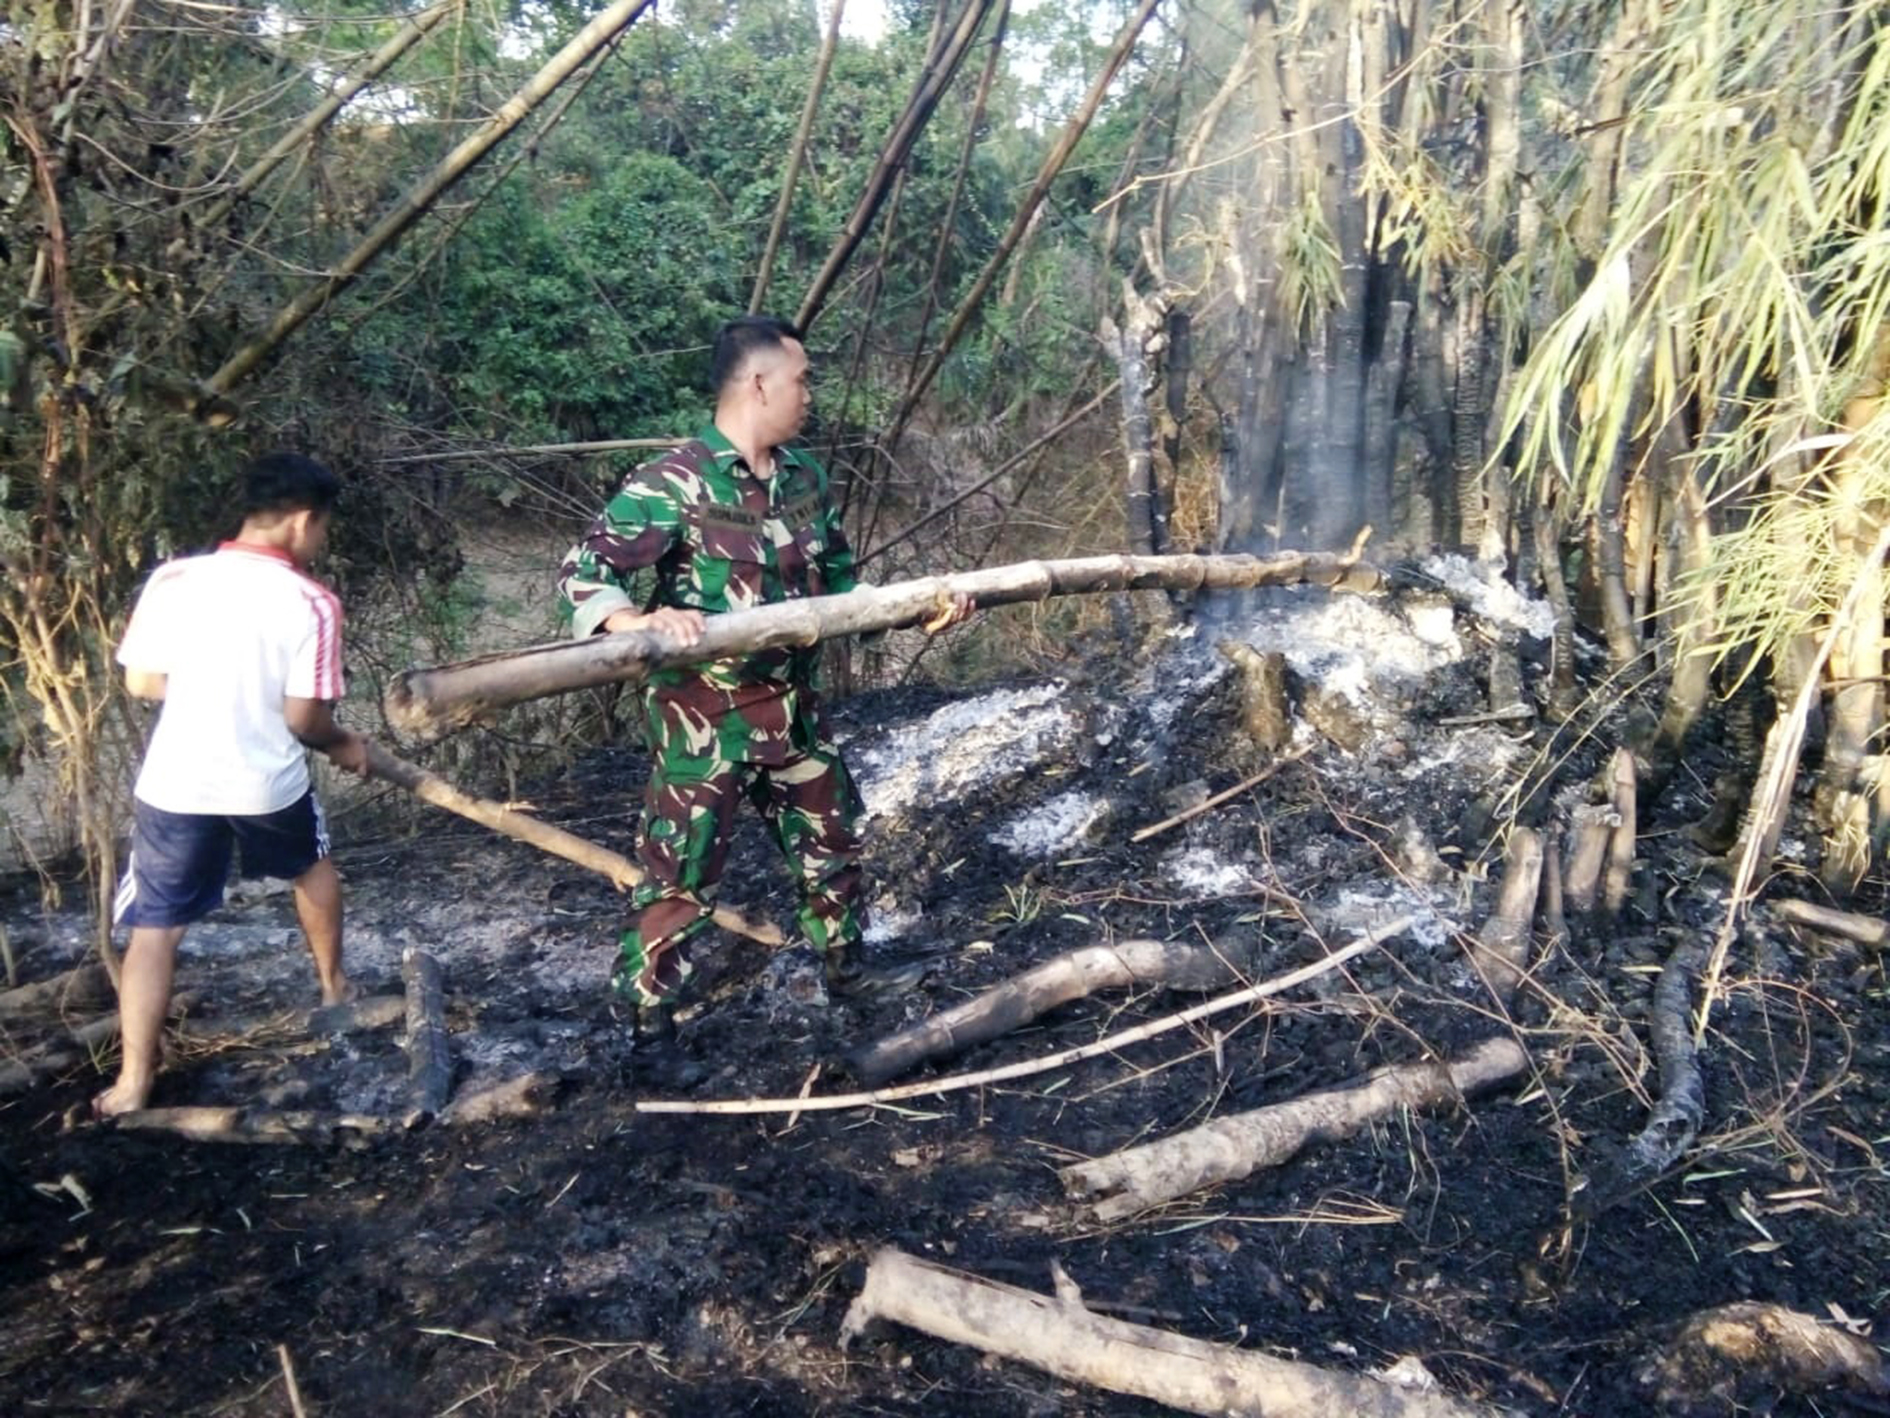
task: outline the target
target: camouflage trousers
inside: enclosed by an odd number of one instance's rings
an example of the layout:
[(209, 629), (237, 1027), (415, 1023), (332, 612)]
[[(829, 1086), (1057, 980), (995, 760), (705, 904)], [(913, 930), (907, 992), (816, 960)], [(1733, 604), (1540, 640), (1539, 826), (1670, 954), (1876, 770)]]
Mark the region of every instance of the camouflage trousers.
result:
[(639, 1006), (672, 1003), (690, 976), (689, 942), (709, 924), (716, 892), (725, 868), (735, 812), (744, 796), (758, 807), (800, 888), (799, 926), (817, 952), (856, 947), (861, 933), (860, 799), (838, 751), (823, 743), (779, 766), (709, 757), (679, 762), (656, 758), (647, 788), (637, 859), (648, 876), (633, 891), (629, 925), (622, 934), (613, 987)]

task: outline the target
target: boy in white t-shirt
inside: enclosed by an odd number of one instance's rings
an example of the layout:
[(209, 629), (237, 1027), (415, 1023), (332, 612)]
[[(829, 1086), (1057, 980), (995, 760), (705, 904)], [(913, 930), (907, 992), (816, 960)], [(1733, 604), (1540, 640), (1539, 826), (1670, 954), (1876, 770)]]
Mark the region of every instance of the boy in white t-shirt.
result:
[(324, 1004), (339, 1003), (352, 993), (342, 966), (342, 902), (319, 805), (311, 789), (305, 749), (322, 750), (339, 768), (366, 775), (368, 741), (334, 722), (333, 705), (342, 695), (341, 607), (335, 595), (306, 572), (325, 544), (340, 481), (323, 464), (299, 455), (277, 452), (254, 461), (245, 472), (244, 521), (237, 537), (210, 554), (178, 559), (158, 569), (141, 593), (117, 656), (132, 695), (164, 702), (135, 787), (135, 824), (129, 866), (117, 899), (116, 920), (131, 927), (120, 983), (122, 1065), (118, 1080), (94, 1101), (98, 1117), (144, 1108), (156, 1070), (161, 1029), (169, 1005), (176, 953), (187, 927), (221, 903), (234, 850), (240, 849), (241, 875), (291, 878), (296, 910), (316, 966)]

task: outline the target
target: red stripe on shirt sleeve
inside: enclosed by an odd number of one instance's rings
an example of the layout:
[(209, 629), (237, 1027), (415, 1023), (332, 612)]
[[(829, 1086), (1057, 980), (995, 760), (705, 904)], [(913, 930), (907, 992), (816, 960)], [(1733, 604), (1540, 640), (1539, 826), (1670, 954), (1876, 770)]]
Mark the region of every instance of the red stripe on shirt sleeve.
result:
[(315, 699), (337, 701), (343, 696), (340, 637), (341, 627), (341, 609), (338, 597), (317, 583), (309, 582), (303, 588), (306, 601), (316, 620), (316, 650), (313, 683)]

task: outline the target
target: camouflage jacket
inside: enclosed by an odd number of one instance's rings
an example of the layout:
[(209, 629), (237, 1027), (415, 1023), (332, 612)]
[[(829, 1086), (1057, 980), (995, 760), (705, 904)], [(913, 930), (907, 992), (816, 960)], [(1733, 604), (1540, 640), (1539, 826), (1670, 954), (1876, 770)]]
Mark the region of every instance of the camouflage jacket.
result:
[[(699, 436), (632, 472), (564, 560), (557, 585), (577, 637), (596, 633), (613, 612), (667, 606), (717, 614), (803, 597), (851, 590), (855, 583), (852, 553), (828, 494), (827, 476), (814, 457), (798, 449), (778, 448), (773, 478), (759, 479), (721, 433), (710, 425)], [(650, 747), (659, 754), (777, 763), (812, 746), (820, 734), (814, 686), (817, 648), (765, 650), (742, 658), (655, 671), (645, 694)]]

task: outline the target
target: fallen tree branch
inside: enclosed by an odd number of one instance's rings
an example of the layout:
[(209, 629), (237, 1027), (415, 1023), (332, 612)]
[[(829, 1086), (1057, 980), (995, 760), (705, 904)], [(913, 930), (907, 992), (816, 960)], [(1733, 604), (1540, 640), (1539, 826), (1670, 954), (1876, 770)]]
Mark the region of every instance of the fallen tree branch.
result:
[(537, 1069), (482, 1089), (463, 1091), (448, 1104), (439, 1119), (448, 1126), (471, 1125), (507, 1119), (536, 1117), (547, 1110), (558, 1083), (557, 1075)]
[[(120, 1033), (120, 1017), (115, 1011), (72, 1027), (59, 1036), (0, 1061), (0, 1098), (24, 1092), (41, 1082), (74, 1067), (115, 1041)], [(175, 1029), (196, 1002), (195, 994), (180, 994), (171, 1001), (169, 1025)]]
[(297, 1110), (279, 1111), (257, 1108), (210, 1106), (190, 1106), (138, 1110), (117, 1115), (110, 1124), (120, 1129), (166, 1131), (191, 1140), (238, 1143), (299, 1144), (329, 1143), (344, 1133), (366, 1137), (386, 1133), (396, 1126), (391, 1120), (373, 1115)]
[(445, 1020), (443, 974), (437, 960), (431, 954), (409, 947), (403, 951), (402, 972), (406, 988), (405, 1045), (409, 1058), (409, 1106), (401, 1121), (410, 1129), (438, 1115), (445, 1107), (450, 1096), (453, 1069), (449, 1036)]
[(1200, 803), (1169, 818), (1138, 830), (1130, 838), (1131, 843), (1139, 843), (1204, 813), (1244, 793), (1268, 779), (1282, 767), (1305, 757), (1312, 750), (1309, 745), (1295, 750), (1264, 769), (1239, 783), (1212, 796)]
[(1140, 557), (1121, 555), (1057, 561), (1037, 561), (856, 589), (842, 594), (802, 599), (709, 617), (701, 641), (681, 648), (658, 632), (634, 631), (542, 645), (401, 673), (387, 689), (383, 707), (390, 723), (405, 734), (434, 736), (462, 728), (507, 705), (608, 683), (641, 683), (654, 668), (722, 660), (762, 650), (814, 644), (835, 637), (919, 625), (962, 593), (984, 607), (1039, 601), (1053, 596), (1147, 589), (1178, 591), (1306, 583), (1374, 590), (1383, 580), (1378, 569), (1344, 556), (1288, 552), (1268, 559), (1244, 555)]
[(1890, 1379), (1882, 1356), (1868, 1340), (1776, 1304), (1748, 1301), (1713, 1308), (1691, 1317), (1643, 1376), (1656, 1385), (1663, 1406), (1730, 1408), (1740, 1389), (1809, 1395), (1835, 1386), (1881, 1397), (1890, 1394)]
[(849, 1071), (865, 1085), (878, 1085), (926, 1061), (951, 1055), (1010, 1032), (1059, 1006), (1102, 990), (1159, 984), (1178, 989), (1202, 991), (1223, 987), (1239, 978), (1238, 970), (1225, 953), (1211, 947), (1145, 938), (1082, 947), (1037, 965), (955, 1007), (933, 1015), (901, 1031), (849, 1052), (844, 1060)]
[(1028, 1364), (1063, 1379), (1149, 1399), (1181, 1411), (1204, 1415), (1263, 1414), (1270, 1418), (1491, 1418), (1499, 1411), (1432, 1392), (1399, 1388), (1371, 1376), (1337, 1372), (1102, 1316), (1084, 1307), (1079, 1290), (1053, 1265), (1057, 1294), (1049, 1296), (949, 1269), (887, 1247), (873, 1255), (862, 1290), (849, 1307), (839, 1335), (843, 1348), (877, 1320), (896, 1322), (940, 1338)]
[(1161, 1140), (1064, 1168), (1060, 1175), (1067, 1193), (1077, 1199), (1095, 1199), (1092, 1209), (1099, 1221), (1115, 1221), (1197, 1190), (1246, 1177), (1256, 1171), (1285, 1163), (1310, 1143), (1340, 1140), (1399, 1108), (1431, 1108), (1449, 1104), (1514, 1076), (1527, 1065), (1522, 1045), (1507, 1036), (1482, 1041), (1454, 1063), (1430, 1060), (1381, 1068), (1356, 1081), (1248, 1112), (1227, 1116)]
[(96, 961), (90, 961), (46, 979), (0, 992), (0, 1021), (9, 1021), (36, 1014), (98, 1004), (111, 998), (110, 981), (104, 967)]
[(639, 1100), (634, 1106), (639, 1113), (745, 1115), (839, 1110), (943, 1094), (1029, 1076), (1108, 1053), (1182, 1027), (1213, 1014), (1276, 995), (1334, 969), (1408, 929), (1414, 919), (1407, 915), (1382, 926), (1342, 949), (1270, 981), (1223, 996), (1181, 1012), (1055, 1054), (997, 1068), (924, 1082), (840, 1095), (784, 1099), (674, 1100)]
[(1688, 939), (1670, 953), (1656, 984), (1649, 1017), (1649, 1034), (1659, 1070), (1661, 1093), (1643, 1130), (1635, 1137), (1628, 1150), (1634, 1178), (1655, 1176), (1666, 1170), (1692, 1144), (1704, 1119), (1704, 1089), (1693, 1038), (1690, 987), (1704, 965), (1705, 947)]
[[(629, 858), (546, 822), (492, 801), (471, 797), (434, 773), (396, 756), (377, 743), (369, 743), (369, 773), (406, 790), (423, 801), (606, 877), (620, 890), (627, 890), (643, 879), (643, 870)], [(717, 926), (778, 949), (785, 942), (780, 929), (770, 922), (756, 921), (727, 906), (715, 906), (712, 915)]]
[(1800, 899), (1786, 898), (1768, 903), (1768, 909), (1778, 918), (1788, 923), (1853, 941), (1870, 947), (1882, 947), (1890, 937), (1890, 921), (1820, 906)]

